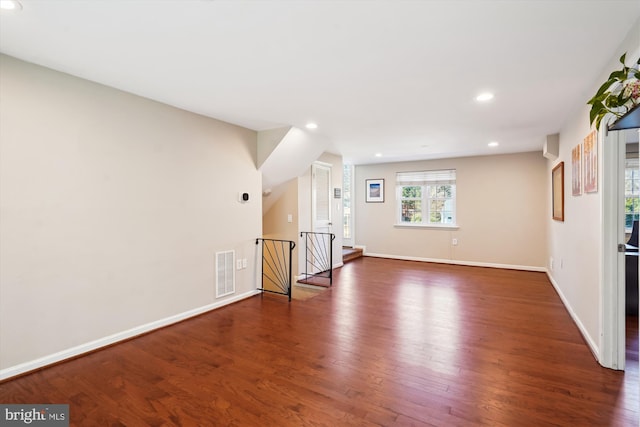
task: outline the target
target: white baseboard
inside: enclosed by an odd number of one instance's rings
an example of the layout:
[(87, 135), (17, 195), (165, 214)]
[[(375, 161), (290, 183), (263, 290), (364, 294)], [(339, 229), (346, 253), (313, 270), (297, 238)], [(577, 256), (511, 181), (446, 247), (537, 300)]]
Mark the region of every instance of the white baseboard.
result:
[(364, 256), (393, 259), (424, 262), (458, 265), (482, 267), (505, 269), (529, 271), (542, 272), (546, 272), (546, 267), (516, 265), (492, 263), (470, 261), (458, 260), (438, 259), (406, 256), (392, 255), (373, 253), (366, 253), (365, 251)]
[(564, 295), (562, 291), (551, 275), (549, 271), (545, 269), (546, 274), (560, 298), (567, 311), (578, 328), (597, 361), (600, 361), (599, 349), (579, 318), (574, 311), (571, 306), (568, 300)]
[(238, 301), (260, 294), (260, 290), (253, 290), (227, 299), (171, 316), (117, 333), (46, 356), (24, 363), (0, 370), (0, 381), (35, 370), (102, 348), (152, 331), (199, 315)]

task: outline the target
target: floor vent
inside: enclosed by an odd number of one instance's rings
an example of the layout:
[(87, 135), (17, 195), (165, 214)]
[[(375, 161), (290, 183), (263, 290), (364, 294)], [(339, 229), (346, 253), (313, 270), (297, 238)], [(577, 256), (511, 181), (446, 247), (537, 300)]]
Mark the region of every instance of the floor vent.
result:
[(235, 293), (235, 271), (234, 267), (235, 263), (235, 251), (216, 252), (216, 298), (218, 298)]

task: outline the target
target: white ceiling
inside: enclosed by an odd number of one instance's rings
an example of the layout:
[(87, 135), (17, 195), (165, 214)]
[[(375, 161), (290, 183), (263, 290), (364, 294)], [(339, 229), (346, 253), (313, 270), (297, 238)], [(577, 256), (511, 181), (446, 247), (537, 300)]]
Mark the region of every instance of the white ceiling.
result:
[[(22, 0), (22, 12), (0, 15), (0, 52), (201, 114), (257, 130), (286, 126), (304, 127), (308, 120), (319, 123), (316, 132), (330, 139), (333, 150), (355, 164), (540, 150), (545, 135), (558, 132), (565, 121), (590, 97), (605, 66), (640, 15), (640, 0), (430, 1), (349, 1), (113, 0)], [(494, 91), (495, 99), (484, 106), (473, 100), (484, 89)], [(498, 149), (488, 149), (488, 141), (500, 141)]]

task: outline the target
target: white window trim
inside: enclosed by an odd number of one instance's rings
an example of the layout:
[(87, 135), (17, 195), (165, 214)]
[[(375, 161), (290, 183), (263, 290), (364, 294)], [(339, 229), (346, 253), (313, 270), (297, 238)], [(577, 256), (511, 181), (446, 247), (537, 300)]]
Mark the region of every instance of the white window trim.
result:
[(397, 223), (393, 225), (396, 228), (419, 228), (432, 229), (453, 230), (457, 230), (461, 227), (457, 224), (423, 224)]
[[(401, 188), (411, 184), (399, 184), (396, 177), (396, 223), (393, 226), (397, 228), (419, 228), (436, 229), (455, 230), (459, 229), (457, 222), (457, 188), (455, 177), (451, 183), (455, 186), (455, 196), (451, 199), (453, 203), (454, 221), (453, 223), (428, 223), (430, 222), (412, 223), (401, 221), (402, 213), (402, 200), (411, 200), (409, 199), (403, 199), (402, 196)], [(424, 202), (428, 203), (431, 199), (423, 194), (423, 196), (419, 199)], [(439, 172), (437, 169), (432, 171), (425, 171), (417, 172), (426, 174)], [(456, 172), (455, 168), (450, 170), (443, 170), (443, 172), (453, 171), (454, 175)], [(423, 183), (421, 186), (426, 187), (432, 184)], [(406, 172), (400, 172), (396, 175), (404, 173), (408, 173)]]

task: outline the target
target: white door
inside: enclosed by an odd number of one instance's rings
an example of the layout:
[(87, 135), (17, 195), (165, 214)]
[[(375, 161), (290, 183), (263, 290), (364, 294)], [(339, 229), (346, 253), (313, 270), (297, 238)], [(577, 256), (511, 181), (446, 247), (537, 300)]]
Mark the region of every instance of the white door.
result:
[(603, 223), (602, 234), (603, 255), (601, 297), (602, 329), (600, 362), (603, 366), (614, 369), (623, 370), (625, 363), (625, 265), (624, 236), (624, 162), (625, 140), (624, 132), (612, 131), (604, 134), (602, 140), (602, 203), (603, 207), (602, 214)]
[(305, 243), (306, 251), (306, 273), (309, 275), (315, 275), (329, 271), (332, 267), (332, 241), (330, 233), (332, 233), (331, 212), (331, 165), (317, 162), (312, 165), (312, 233), (307, 234)]
[(312, 166), (312, 228), (314, 232), (332, 233), (331, 212), (331, 165), (320, 163), (314, 163)]

